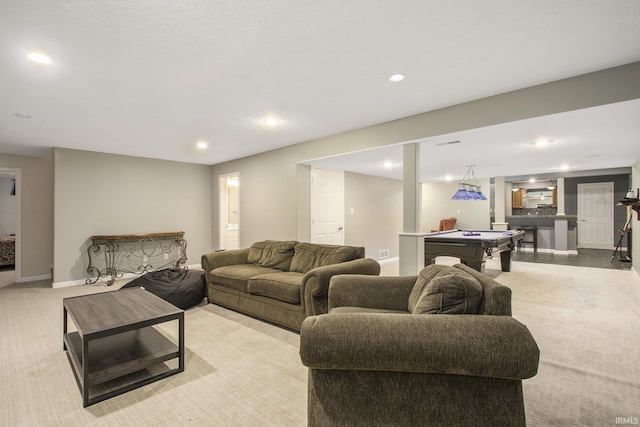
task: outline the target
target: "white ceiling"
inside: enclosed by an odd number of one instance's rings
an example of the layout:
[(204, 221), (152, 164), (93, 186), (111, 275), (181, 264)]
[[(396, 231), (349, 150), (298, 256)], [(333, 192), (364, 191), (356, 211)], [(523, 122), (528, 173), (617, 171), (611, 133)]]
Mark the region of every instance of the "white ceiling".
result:
[[(272, 0), (175, 1), (1, 0), (0, 5), (0, 153), (41, 156), (51, 146), (207, 164), (213, 164), (468, 101), (640, 60), (640, 3), (636, 0), (443, 1), (333, 0), (318, 1)], [(460, 144), (433, 147), (438, 153), (427, 158), (423, 180), (438, 179), (445, 174), (462, 175), (465, 164), (474, 161), (479, 176), (520, 175), (533, 167), (555, 168), (560, 161), (587, 168), (626, 166), (640, 157), (638, 145), (640, 106), (635, 101), (429, 139), (424, 144), (460, 140)], [(35, 49), (51, 55), (53, 63), (47, 66), (32, 64), (25, 56)], [(542, 135), (555, 139), (545, 152), (535, 151), (529, 142)], [(398, 147), (381, 148), (372, 164), (387, 156), (398, 161)], [(281, 125), (270, 129), (261, 122), (266, 116), (278, 117)], [(401, 83), (389, 83), (388, 76), (399, 71), (408, 77)], [(200, 152), (194, 144), (202, 139), (210, 144), (208, 149)], [(446, 171), (437, 164), (457, 168)], [(499, 146), (504, 156), (494, 156)]]

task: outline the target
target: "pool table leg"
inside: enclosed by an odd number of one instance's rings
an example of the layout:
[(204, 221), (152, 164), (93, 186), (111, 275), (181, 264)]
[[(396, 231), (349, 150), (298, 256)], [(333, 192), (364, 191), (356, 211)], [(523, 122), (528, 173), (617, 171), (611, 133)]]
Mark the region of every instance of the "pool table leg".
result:
[(504, 272), (510, 272), (511, 262), (511, 254), (513, 250), (514, 249), (508, 249), (510, 250), (505, 250), (500, 252), (501, 264), (501, 270)]

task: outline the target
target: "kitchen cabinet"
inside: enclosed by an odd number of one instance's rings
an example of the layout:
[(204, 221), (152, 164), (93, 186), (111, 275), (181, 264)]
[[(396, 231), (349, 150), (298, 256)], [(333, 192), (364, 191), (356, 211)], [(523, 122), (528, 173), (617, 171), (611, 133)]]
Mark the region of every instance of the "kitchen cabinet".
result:
[(512, 191), (512, 208), (523, 208), (525, 203), (526, 189), (517, 189), (516, 191)]

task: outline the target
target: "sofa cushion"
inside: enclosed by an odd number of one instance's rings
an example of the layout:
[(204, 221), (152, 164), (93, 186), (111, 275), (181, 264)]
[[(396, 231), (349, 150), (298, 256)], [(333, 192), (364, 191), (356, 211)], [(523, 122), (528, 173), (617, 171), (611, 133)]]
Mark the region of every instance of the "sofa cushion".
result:
[(448, 269), (443, 269), (432, 278), (423, 289), (419, 298), (411, 312), (414, 314), (476, 314), (482, 297), (483, 288), (476, 278), (467, 273), (455, 268), (451, 267)]
[(301, 304), (300, 294), (301, 284), (305, 274), (297, 272), (279, 272), (259, 275), (252, 278), (248, 281), (247, 288), (248, 293), (267, 297), (288, 303), (297, 304)]
[(368, 313), (372, 313), (401, 314), (408, 314), (408, 312), (404, 311), (388, 309), (374, 308), (365, 307), (349, 306), (332, 307), (329, 312), (331, 314), (341, 314)]
[(355, 247), (332, 245), (326, 245), (306, 243), (298, 243), (294, 249), (294, 255), (291, 263), (290, 270), (295, 272), (306, 273), (311, 270), (318, 267), (329, 265), (352, 260), (360, 258), (358, 252)]
[(243, 292), (247, 293), (247, 283), (250, 278), (263, 274), (274, 273), (281, 273), (281, 271), (276, 269), (268, 268), (252, 264), (240, 264), (236, 265), (230, 265), (217, 268), (209, 272), (210, 282)]
[(260, 265), (264, 267), (272, 268), (284, 271), (288, 271), (294, 254), (294, 248), (297, 242), (295, 241), (281, 241), (265, 240), (267, 241), (256, 242), (249, 248), (248, 259), (248, 263), (253, 264)]

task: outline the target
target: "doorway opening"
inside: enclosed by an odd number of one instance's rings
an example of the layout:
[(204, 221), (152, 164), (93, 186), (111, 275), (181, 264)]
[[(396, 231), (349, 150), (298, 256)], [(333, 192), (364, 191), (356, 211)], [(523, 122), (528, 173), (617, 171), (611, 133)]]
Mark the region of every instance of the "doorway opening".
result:
[(219, 176), (219, 249), (239, 249), (240, 221), (239, 188), (239, 172), (232, 173)]
[(21, 281), (21, 169), (7, 168), (0, 167), (0, 237), (2, 246), (2, 253), (0, 266), (1, 282), (7, 284)]

